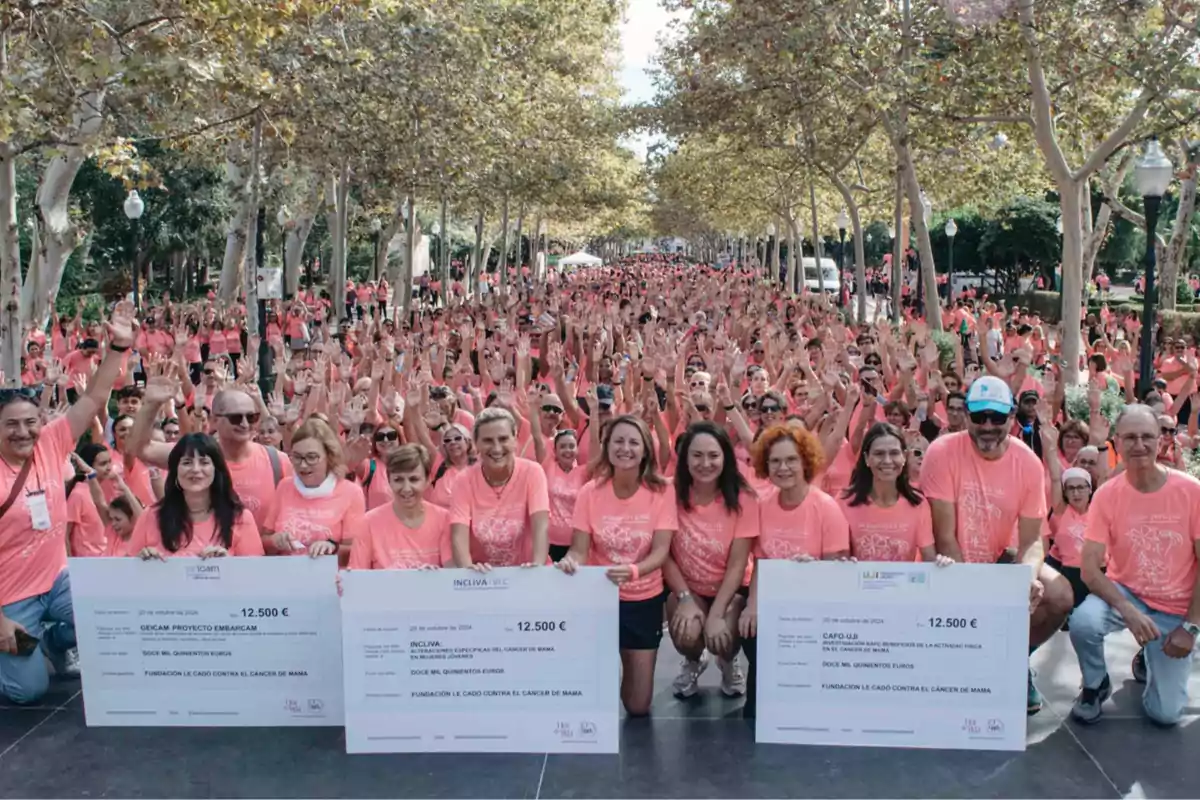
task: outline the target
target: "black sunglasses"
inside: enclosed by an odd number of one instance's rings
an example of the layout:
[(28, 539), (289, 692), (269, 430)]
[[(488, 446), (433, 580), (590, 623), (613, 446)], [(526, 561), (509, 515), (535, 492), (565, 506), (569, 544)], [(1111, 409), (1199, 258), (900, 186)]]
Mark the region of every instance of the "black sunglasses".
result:
[(711, 407), (706, 404), (699, 404), (694, 406), (698, 413), (708, 413)]
[(1162, 427), (1160, 430), (1162, 435), (1167, 436), (1174, 436), (1177, 432), (1177, 428)]
[(547, 413), (551, 413), (558, 414), (563, 413), (563, 409), (556, 406), (550, 405), (543, 405), (541, 408), (542, 412)]
[(923, 457), (924, 451), (920, 449), (914, 449), (910, 452), (912, 456), (919, 458)]
[(764, 414), (777, 413), (781, 411), (781, 406), (774, 404), (764, 404), (760, 406), (760, 412)]
[(217, 415), (227, 420), (233, 425), (240, 425), (244, 421), (251, 425), (257, 424), (261, 416), (259, 412), (251, 412), (247, 413), (235, 412)]
[(391, 430), (378, 432), (374, 436), (374, 442), (394, 441), (398, 441), (399, 436), (397, 431)]
[(1009, 415), (1000, 412), (988, 410), (976, 411), (969, 412), (969, 417), (972, 423), (977, 425), (986, 424), (997, 426), (1006, 425), (1009, 421)]

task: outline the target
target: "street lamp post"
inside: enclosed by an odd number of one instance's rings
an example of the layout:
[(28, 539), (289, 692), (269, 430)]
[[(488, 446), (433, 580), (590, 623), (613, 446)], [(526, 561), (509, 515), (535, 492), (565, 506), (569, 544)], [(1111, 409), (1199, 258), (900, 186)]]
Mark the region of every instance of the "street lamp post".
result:
[(954, 238), (958, 231), (957, 225), (954, 219), (952, 218), (947, 221), (944, 231), (949, 240), (948, 249), (948, 277), (947, 281), (948, 291), (948, 304), (953, 307), (954, 297), (954, 270), (953, 266), (954, 248)]
[(374, 252), (373, 267), (373, 274), (375, 282), (378, 283), (379, 277), (379, 258), (380, 236), (382, 228), (382, 224), (379, 218), (373, 217), (369, 225), (373, 235)]
[(838, 306), (844, 308), (846, 303), (847, 291), (844, 269), (844, 251), (846, 236), (846, 229), (850, 223), (846, 210), (844, 209), (838, 214), (837, 223), (839, 233), (838, 274), (839, 279)]
[(765, 256), (764, 261), (766, 263), (772, 283), (778, 282), (779, 276), (778, 263), (773, 261), (773, 253), (775, 252), (774, 239), (776, 235), (776, 228), (773, 222), (769, 222), (766, 228)]
[(132, 290), (135, 309), (140, 310), (139, 268), (140, 234), (140, 221), (145, 209), (144, 203), (136, 190), (131, 190), (124, 202), (123, 210), (128, 219), (133, 223), (134, 237), (134, 252), (132, 262)]
[(1155, 334), (1156, 302), (1155, 270), (1156, 264), (1155, 236), (1162, 196), (1166, 191), (1173, 176), (1173, 165), (1163, 152), (1156, 137), (1151, 137), (1142, 156), (1137, 161), (1134, 168), (1137, 191), (1142, 195), (1144, 204), (1146, 236), (1145, 276), (1139, 372), (1139, 395), (1144, 398), (1151, 388), (1153, 379), (1153, 358)]

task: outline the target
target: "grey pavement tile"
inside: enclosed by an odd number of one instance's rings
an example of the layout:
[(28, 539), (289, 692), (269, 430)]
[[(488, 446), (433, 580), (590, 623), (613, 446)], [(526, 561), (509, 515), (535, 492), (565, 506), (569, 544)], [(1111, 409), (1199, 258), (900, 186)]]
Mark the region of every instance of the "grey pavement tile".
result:
[(1092, 727), (1071, 723), (1073, 733), (1115, 784), (1123, 796), (1153, 798), (1194, 798), (1200, 796), (1200, 717), (1192, 716), (1174, 729), (1161, 728), (1144, 719), (1124, 719), (1104, 718)]
[(56, 713), (0, 760), (0, 798), (93, 797), (101, 793), (114, 797), (253, 798), (355, 797), (362, 798), (411, 797), (446, 798), (534, 798), (544, 762), (544, 755), (345, 755), (342, 729), (225, 728), (221, 729), (85, 728), (82, 710), (68, 708)]
[(7, 708), (0, 708), (0, 753), (2, 753), (46, 719), (54, 710), (48, 709)]
[(651, 798), (716, 797), (1031, 797), (1116, 797), (1113, 787), (1066, 730), (1060, 726), (1032, 744), (1026, 753), (984, 753), (862, 748), (795, 747), (754, 744), (752, 729), (747, 724), (716, 720), (651, 719), (625, 721), (620, 756), (549, 756), (542, 784), (540, 798), (647, 797)]

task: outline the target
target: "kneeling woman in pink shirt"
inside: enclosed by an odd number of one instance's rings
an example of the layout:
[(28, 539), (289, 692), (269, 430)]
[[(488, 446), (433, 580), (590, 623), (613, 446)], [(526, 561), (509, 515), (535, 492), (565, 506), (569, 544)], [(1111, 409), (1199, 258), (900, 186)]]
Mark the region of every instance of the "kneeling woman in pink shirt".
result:
[(661, 641), (665, 595), (662, 568), (670, 550), (671, 540), (678, 526), (674, 494), (656, 470), (649, 427), (638, 416), (626, 415), (613, 419), (601, 432), (601, 453), (590, 469), (591, 480), (579, 491), (574, 512), (572, 546), (556, 566), (571, 575), (581, 565), (606, 566), (609, 579), (620, 587), (619, 636), (622, 665), (621, 699), (629, 716), (644, 716), (650, 712), (657, 650)]
[(453, 566), (450, 536), (450, 516), (448, 511), (424, 499), (432, 463), (428, 450), (421, 445), (409, 444), (393, 450), (386, 458), (386, 479), (394, 497), (392, 503), (374, 509), (367, 513), (362, 531), (356, 537), (351, 551), (349, 569), (436, 569), (446, 565)]
[(673, 686), (676, 697), (687, 698), (697, 694), (699, 676), (707, 666), (706, 651), (716, 657), (722, 676), (721, 689), (730, 698), (745, 693), (745, 679), (736, 661), (740, 646), (738, 623), (748, 591), (750, 550), (760, 530), (756, 496), (740, 472), (728, 434), (714, 423), (704, 421), (691, 424), (677, 443), (678, 461), (675, 483), (679, 529), (672, 542), (671, 555), (664, 567), (664, 575), (673, 595), (668, 601), (669, 631), (676, 649), (685, 658)]
[(242, 505), (233, 488), (230, 473), (216, 441), (206, 434), (188, 434), (180, 439), (170, 453), (164, 497), (153, 507), (139, 516), (128, 544), (127, 553), (145, 560), (184, 557), (262, 556), (265, 552), (253, 516)]
[(338, 555), (345, 566), (355, 533), (360, 530), (366, 512), (364, 495), (360, 487), (342, 477), (346, 470), (341, 444), (329, 424), (317, 417), (310, 417), (293, 435), (290, 457), (295, 471), (293, 478), (280, 481), (264, 522), (264, 548), (273, 554), (286, 556), (306, 554), (312, 557)]

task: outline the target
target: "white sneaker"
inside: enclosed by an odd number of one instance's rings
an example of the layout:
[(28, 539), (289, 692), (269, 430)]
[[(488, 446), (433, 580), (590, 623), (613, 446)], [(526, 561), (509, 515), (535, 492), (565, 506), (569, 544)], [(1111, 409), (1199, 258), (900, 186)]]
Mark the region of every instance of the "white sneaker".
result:
[(718, 658), (718, 665), (722, 675), (721, 690), (727, 697), (736, 697), (744, 695), (746, 691), (746, 679), (744, 673), (735, 659), (728, 661)]
[(78, 647), (68, 649), (65, 653), (64, 658), (63, 669), (61, 673), (61, 677), (79, 677), (81, 670)]
[(685, 699), (694, 696), (698, 690), (698, 681), (700, 676), (708, 666), (708, 653), (703, 653), (699, 661), (694, 661), (687, 659), (683, 659), (680, 672), (673, 682), (673, 689), (675, 697)]

